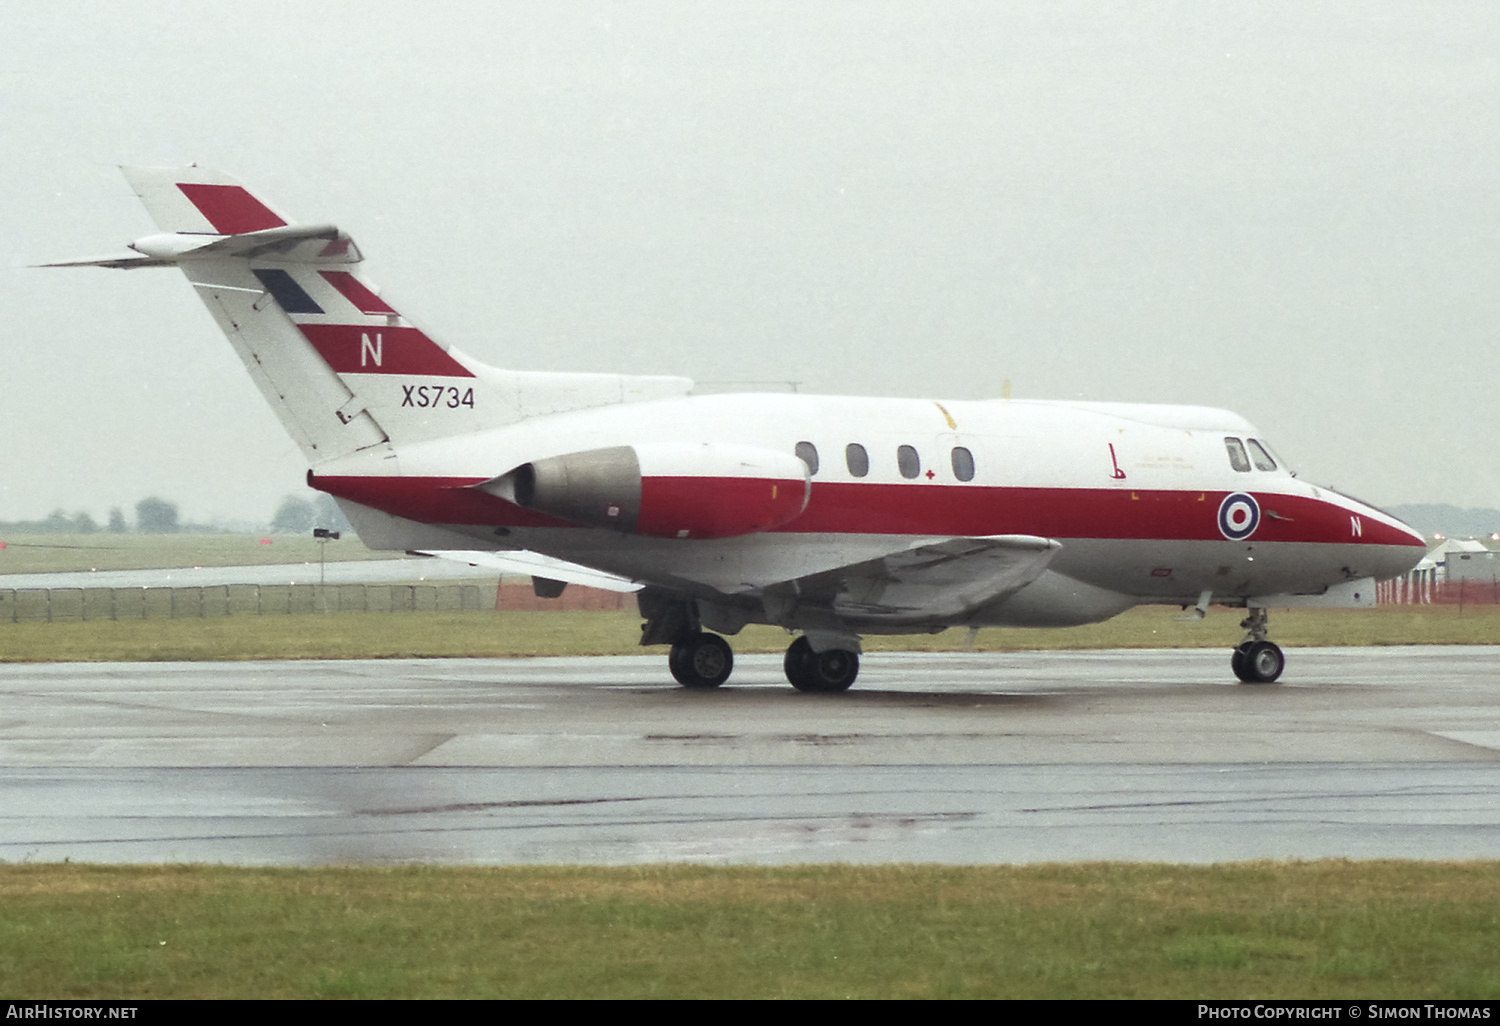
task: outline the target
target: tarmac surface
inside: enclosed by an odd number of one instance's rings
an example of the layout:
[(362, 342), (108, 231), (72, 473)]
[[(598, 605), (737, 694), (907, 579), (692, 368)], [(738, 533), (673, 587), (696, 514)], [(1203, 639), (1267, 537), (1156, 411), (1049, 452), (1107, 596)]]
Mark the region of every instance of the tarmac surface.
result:
[(802, 695), (783, 682), (779, 656), (740, 656), (730, 684), (711, 692), (671, 686), (663, 658), (0, 665), (0, 860), (313, 865), (335, 863), (935, 862), (1001, 863), (1119, 859), (1188, 862), (1329, 857), (1455, 859), (1500, 857), (1500, 647), (1409, 647), (1291, 650), (1283, 684), (1234, 685), (1222, 650), (867, 655), (855, 689), (843, 695)]

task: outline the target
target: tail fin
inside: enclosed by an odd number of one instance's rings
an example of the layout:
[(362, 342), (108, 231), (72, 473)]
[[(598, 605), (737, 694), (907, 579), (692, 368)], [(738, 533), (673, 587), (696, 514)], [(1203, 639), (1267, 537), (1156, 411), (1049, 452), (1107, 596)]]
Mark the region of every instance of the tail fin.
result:
[(433, 340), (382, 299), (374, 286), (351, 269), (363, 259), (352, 239), (333, 225), (298, 224), (227, 175), (206, 168), (131, 168), (122, 170), (163, 233), (135, 241), (130, 256), (71, 262), (52, 266), (179, 267), (190, 280), (266, 398), (311, 463), (320, 464), (361, 451), (390, 455), (394, 446), (503, 426), (533, 415), (686, 393), (692, 382), (679, 378), (517, 373), (489, 367)]
[(123, 167), (122, 172), (162, 232), (202, 235), (235, 235), (284, 227), (291, 224), (291, 219), (252, 194), (235, 179), (219, 171), (194, 166), (176, 169)]

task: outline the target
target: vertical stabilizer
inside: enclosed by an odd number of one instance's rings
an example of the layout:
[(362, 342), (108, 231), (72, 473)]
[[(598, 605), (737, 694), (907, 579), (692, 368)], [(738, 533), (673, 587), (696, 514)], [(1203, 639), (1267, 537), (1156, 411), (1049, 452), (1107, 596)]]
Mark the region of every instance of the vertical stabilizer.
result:
[(692, 382), (674, 377), (514, 372), (490, 367), (434, 340), (380, 297), (378, 288), (354, 270), (363, 257), (351, 238), (333, 225), (298, 223), (222, 172), (196, 167), (122, 169), (162, 233), (132, 242), (129, 256), (73, 261), (50, 266), (94, 266), (124, 269), (175, 265), (182, 270), (236, 350), (256, 384), (313, 466), (363, 451), (392, 455), (403, 445), (502, 427), (530, 416), (685, 394)]
[(167, 257), (185, 273), (287, 429), (314, 465), (366, 449), (476, 431), (516, 421), (520, 415), (511, 375), (458, 354), (407, 322), (354, 267), (363, 259), (352, 239), (331, 225), (301, 225), (222, 172), (199, 168), (131, 168), (123, 172), (164, 234), (139, 241), (132, 247), (151, 257)]

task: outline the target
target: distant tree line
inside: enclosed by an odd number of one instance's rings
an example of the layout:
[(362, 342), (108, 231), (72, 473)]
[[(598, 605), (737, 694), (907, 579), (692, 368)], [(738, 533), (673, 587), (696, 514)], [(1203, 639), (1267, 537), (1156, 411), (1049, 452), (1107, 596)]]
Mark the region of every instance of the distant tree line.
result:
[(331, 496), (320, 492), (313, 501), (293, 496), (286, 497), (276, 511), (270, 525), (271, 532), (281, 534), (306, 534), (316, 527), (343, 532), (353, 529)]
[[(0, 531), (13, 534), (70, 534), (121, 533), (166, 534), (184, 532), (210, 532), (220, 529), (211, 526), (183, 523), (176, 503), (151, 495), (135, 504), (134, 523), (129, 522), (120, 506), (112, 508), (103, 526), (87, 511), (67, 512), (59, 507), (42, 520), (18, 521), (0, 521)], [(352, 530), (349, 523), (330, 496), (320, 493), (312, 501), (294, 496), (285, 497), (273, 516), (269, 530), (282, 534), (305, 534), (317, 526), (338, 531)]]
[[(50, 534), (55, 533), (79, 534), (110, 533), (129, 533), (132, 529), (120, 507), (113, 507), (108, 514), (107, 523), (102, 526), (85, 510), (70, 514), (59, 508), (42, 520), (0, 522), (0, 529), (12, 533)], [(135, 507), (136, 515), (135, 530), (145, 533), (172, 533), (179, 530), (179, 514), (177, 505), (154, 496), (141, 500)]]

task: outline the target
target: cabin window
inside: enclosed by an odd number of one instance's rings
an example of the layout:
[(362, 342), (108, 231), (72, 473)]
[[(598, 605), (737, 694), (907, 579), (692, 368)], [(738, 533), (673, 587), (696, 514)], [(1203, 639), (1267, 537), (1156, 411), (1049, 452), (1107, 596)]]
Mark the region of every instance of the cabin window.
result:
[(951, 455), (953, 473), (959, 481), (971, 481), (975, 474), (975, 464), (973, 455), (969, 449), (960, 446), (953, 448)]
[(1252, 438), (1246, 441), (1256, 469), (1262, 471), (1273, 471), (1277, 469), (1277, 464), (1266, 449), (1256, 440)]
[(916, 479), (921, 471), (921, 461), (916, 449), (909, 445), (898, 446), (897, 455), (898, 469), (903, 477), (909, 479)]
[(1251, 471), (1251, 465), (1241, 440), (1234, 437), (1225, 437), (1225, 443), (1232, 468), (1238, 472), (1247, 472)]
[(819, 468), (819, 456), (815, 445), (807, 441), (799, 441), (795, 447), (795, 455), (807, 465), (810, 475), (817, 475)]
[(866, 449), (858, 443), (850, 443), (846, 448), (846, 463), (850, 474), (855, 477), (865, 477), (869, 471), (869, 458)]

